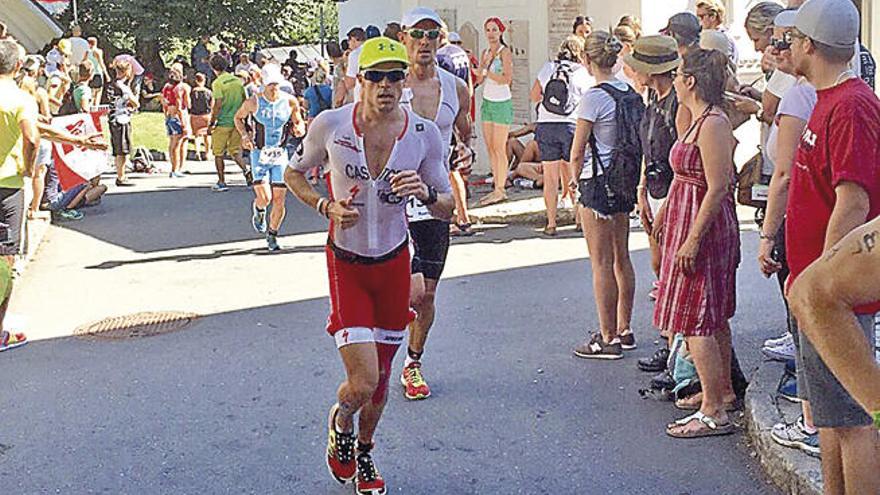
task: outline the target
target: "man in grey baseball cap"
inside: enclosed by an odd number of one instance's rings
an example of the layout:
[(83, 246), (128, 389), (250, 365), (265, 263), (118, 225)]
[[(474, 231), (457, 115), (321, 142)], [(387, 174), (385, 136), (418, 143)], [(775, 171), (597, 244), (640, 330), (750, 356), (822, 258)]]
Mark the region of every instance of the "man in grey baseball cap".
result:
[[(786, 247), (790, 269), (789, 286), (798, 284), (807, 267), (834, 250), (834, 246), (851, 231), (880, 213), (880, 100), (849, 66), (857, 49), (860, 24), (859, 14), (851, 0), (807, 0), (794, 16), (791, 49), (795, 69), (816, 88), (818, 100), (800, 141), (792, 172), (786, 216)], [(838, 327), (817, 327), (817, 317), (825, 310), (820, 306), (805, 308), (795, 310), (795, 319), (801, 331), (798, 354), (799, 378), (798, 388), (809, 402), (814, 424), (819, 430), (825, 492), (832, 494), (878, 493), (880, 485), (880, 442), (870, 416), (850, 395), (828, 368), (809, 339), (818, 334), (838, 335)], [(873, 352), (875, 339), (874, 318), (880, 306), (879, 302), (853, 308), (852, 318), (864, 333), (863, 349), (846, 349), (845, 352)]]

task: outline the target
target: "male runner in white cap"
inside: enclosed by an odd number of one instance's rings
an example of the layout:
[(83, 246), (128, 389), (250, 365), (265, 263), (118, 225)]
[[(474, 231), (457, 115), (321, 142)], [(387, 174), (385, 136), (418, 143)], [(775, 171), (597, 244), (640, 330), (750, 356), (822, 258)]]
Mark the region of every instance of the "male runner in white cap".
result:
[[(472, 132), (470, 117), (470, 92), (465, 82), (437, 65), (437, 51), (443, 22), (436, 12), (426, 7), (416, 7), (407, 13), (402, 20), (403, 30), (402, 37), (411, 65), (405, 84), (402, 102), (423, 118), (433, 121), (439, 127), (444, 147), (444, 164), (449, 164), (453, 133), (468, 151)], [(431, 393), (421, 371), (421, 359), (429, 331), (434, 321), (436, 291), (445, 263), (450, 243), (449, 222), (432, 216), (426, 207), (413, 197), (408, 203), (407, 211), (414, 250), (412, 265), (415, 283), (424, 283), (424, 291), (412, 302), (417, 316), (411, 325), (405, 366), (401, 376), (405, 397), (411, 400), (426, 399)]]

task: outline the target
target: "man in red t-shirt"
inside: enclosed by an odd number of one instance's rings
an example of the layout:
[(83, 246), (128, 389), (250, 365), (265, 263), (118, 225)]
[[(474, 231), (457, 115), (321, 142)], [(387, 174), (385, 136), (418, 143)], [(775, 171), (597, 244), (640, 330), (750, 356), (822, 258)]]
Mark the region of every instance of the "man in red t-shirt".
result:
[[(795, 67), (817, 90), (818, 102), (802, 136), (793, 168), (787, 208), (786, 245), (791, 274), (787, 283), (793, 284), (802, 272), (851, 231), (880, 214), (880, 101), (867, 85), (849, 69), (849, 62), (857, 49), (860, 21), (858, 12), (850, 0), (811, 0), (803, 5), (796, 15), (791, 50)], [(878, 460), (878, 436), (871, 428), (872, 418), (845, 390), (807, 339), (800, 339), (798, 366), (804, 371), (798, 388), (806, 393), (815, 425), (819, 430), (825, 488), (828, 493), (875, 493), (880, 483), (880, 464)], [(880, 308), (880, 304), (874, 303), (853, 308), (866, 338), (864, 345), (874, 346), (874, 315)], [(832, 327), (812, 331), (835, 332)]]

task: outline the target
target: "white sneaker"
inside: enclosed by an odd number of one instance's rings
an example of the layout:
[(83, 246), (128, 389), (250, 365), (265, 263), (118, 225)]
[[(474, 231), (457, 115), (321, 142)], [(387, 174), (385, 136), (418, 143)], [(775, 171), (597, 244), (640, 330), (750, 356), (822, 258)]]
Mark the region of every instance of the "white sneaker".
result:
[(789, 341), (793, 341), (793, 337), (791, 333), (786, 332), (786, 333), (778, 337), (765, 340), (762, 347), (777, 347)]
[(795, 358), (796, 348), (792, 338), (785, 341), (780, 345), (772, 347), (763, 347), (761, 350), (764, 356), (772, 360), (785, 361)]

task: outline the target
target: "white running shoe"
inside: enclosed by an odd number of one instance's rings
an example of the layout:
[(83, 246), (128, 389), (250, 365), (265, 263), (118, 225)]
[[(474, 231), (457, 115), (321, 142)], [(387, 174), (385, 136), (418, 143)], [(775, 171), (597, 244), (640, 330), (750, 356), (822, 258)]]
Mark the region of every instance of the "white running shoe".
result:
[(785, 361), (795, 358), (796, 350), (793, 339), (792, 337), (779, 345), (772, 347), (763, 347), (761, 350), (764, 356), (772, 360)]

